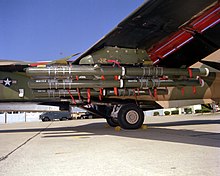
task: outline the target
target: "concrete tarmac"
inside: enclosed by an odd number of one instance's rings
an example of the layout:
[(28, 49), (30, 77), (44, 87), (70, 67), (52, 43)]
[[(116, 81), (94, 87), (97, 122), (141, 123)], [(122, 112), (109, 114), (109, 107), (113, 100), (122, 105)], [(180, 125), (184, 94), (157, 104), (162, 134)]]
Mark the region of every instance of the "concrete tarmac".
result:
[(147, 117), (145, 121), (147, 125), (147, 129), (130, 130), (123, 130), (117, 131), (113, 128), (107, 126), (104, 119), (75, 120), (62, 122), (57, 121), (51, 122), (35, 122), (11, 124), (0, 124), (0, 175), (3, 176), (47, 176), (51, 175), (76, 176), (86, 175), (97, 176), (109, 175), (132, 176), (159, 176), (177, 176), (195, 175), (202, 176), (220, 176), (220, 114), (210, 114), (208, 115), (187, 115), (175, 116), (153, 117)]

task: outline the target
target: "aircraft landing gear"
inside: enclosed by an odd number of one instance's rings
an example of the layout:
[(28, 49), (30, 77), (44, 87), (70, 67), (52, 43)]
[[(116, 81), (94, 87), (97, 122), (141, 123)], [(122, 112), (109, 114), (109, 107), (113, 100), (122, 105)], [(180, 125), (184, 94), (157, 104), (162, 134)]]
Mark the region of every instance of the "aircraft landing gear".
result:
[(114, 127), (115, 127), (119, 126), (119, 124), (117, 120), (118, 119), (116, 119), (112, 117), (108, 118), (106, 118), (106, 120), (109, 126)]
[(107, 112), (108, 112), (108, 116), (110, 117), (106, 118), (106, 120), (109, 126), (114, 127), (120, 126), (119, 125), (117, 118), (118, 112), (120, 108), (120, 106), (113, 106), (113, 108), (107, 107), (109, 108)]
[(111, 111), (112, 111), (108, 118), (106, 118), (106, 120), (109, 125), (109, 126), (114, 127), (119, 126), (124, 129), (136, 129), (140, 128), (143, 124), (144, 120), (144, 114), (142, 110), (136, 104), (130, 103), (131, 104), (119, 105), (115, 105)]
[(118, 112), (118, 117), (117, 119), (120, 126), (125, 129), (136, 129), (140, 128), (143, 124), (144, 120), (144, 114), (142, 110), (136, 104), (132, 104), (132, 103), (130, 104), (122, 105)]

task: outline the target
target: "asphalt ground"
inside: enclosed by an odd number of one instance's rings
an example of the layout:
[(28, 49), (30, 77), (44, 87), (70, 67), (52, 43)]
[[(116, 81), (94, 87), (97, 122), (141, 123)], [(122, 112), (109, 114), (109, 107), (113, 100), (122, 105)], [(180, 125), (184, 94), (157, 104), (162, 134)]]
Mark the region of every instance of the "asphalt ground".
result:
[(170, 175), (174, 176), (178, 175), (203, 176), (220, 176), (220, 114), (210, 114), (208, 115), (188, 115), (176, 116), (150, 117), (146, 118), (144, 129), (132, 130), (118, 130), (107, 126), (104, 119), (93, 119), (81, 120), (45, 122), (34, 122), (10, 124), (0, 124), (0, 176), (35, 176), (60, 175), (69, 176), (86, 175), (97, 176), (102, 175), (139, 176), (143, 175), (156, 176), (160, 175), (165, 176)]

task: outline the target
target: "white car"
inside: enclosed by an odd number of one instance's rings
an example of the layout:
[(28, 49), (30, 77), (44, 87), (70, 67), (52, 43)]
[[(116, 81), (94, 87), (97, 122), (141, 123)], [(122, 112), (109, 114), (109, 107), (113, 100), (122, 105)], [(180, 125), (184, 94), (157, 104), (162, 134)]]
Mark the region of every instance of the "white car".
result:
[(60, 120), (60, 121), (65, 120), (70, 120), (72, 119), (71, 115), (69, 111), (59, 111), (55, 112), (46, 112), (40, 115), (40, 120), (44, 121), (43, 122), (47, 121)]

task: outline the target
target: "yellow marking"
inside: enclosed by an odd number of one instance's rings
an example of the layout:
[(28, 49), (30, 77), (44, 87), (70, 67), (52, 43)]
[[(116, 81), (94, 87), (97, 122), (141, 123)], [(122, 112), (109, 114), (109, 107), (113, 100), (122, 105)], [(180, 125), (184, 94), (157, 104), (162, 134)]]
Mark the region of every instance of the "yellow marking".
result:
[(153, 65), (153, 62), (148, 60), (145, 60), (144, 63), (144, 65)]
[(120, 131), (121, 129), (120, 125), (119, 127), (118, 125), (116, 128), (115, 126), (115, 131)]
[(141, 128), (142, 130), (146, 130), (148, 128), (147, 125), (142, 125)]
[(38, 68), (45, 68), (47, 66), (45, 65), (37, 65)]

